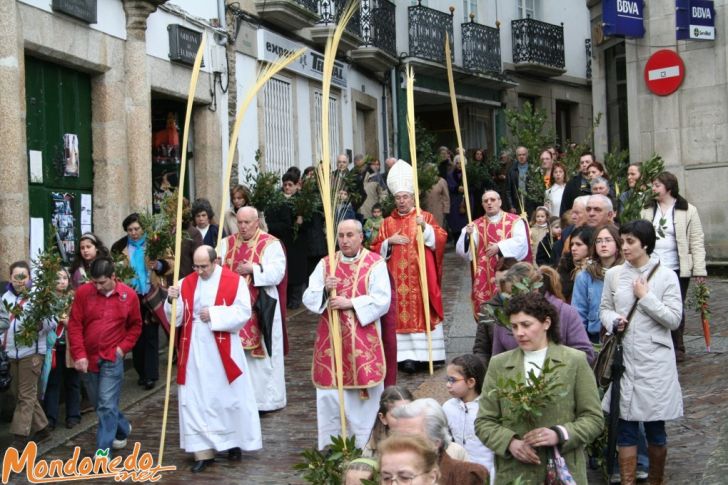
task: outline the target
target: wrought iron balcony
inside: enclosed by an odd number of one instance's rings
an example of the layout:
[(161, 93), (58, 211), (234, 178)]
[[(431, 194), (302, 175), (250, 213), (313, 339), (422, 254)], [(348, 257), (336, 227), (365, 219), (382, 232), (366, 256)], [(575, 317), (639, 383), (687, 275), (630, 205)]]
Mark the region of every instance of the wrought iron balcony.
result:
[(557, 76), (565, 72), (564, 42), (563, 25), (554, 25), (533, 19), (532, 18), (512, 20), (513, 56), (513, 62), (516, 70), (543, 76)]
[(319, 20), (319, 0), (256, 0), (256, 9), (261, 18), (289, 30), (296, 30), (314, 25)]
[(409, 29), (409, 56), (417, 57), (440, 63), (445, 63), (445, 38), (447, 32), (449, 36), (452, 56), (453, 50), (453, 14), (454, 10), (451, 6), (450, 14), (420, 5), (422, 0), (418, 0), (418, 5), (408, 7)]
[(397, 64), (396, 41), (396, 5), (391, 0), (360, 0), (361, 37), (362, 41), (360, 46), (350, 52), (352, 59), (356, 62), (375, 72), (382, 72)]
[[(317, 0), (320, 17), (319, 24), (326, 25), (334, 25), (338, 24), (340, 18), (349, 0)], [(359, 8), (357, 10), (347, 25), (345, 31), (357, 37), (361, 37), (361, 13)]]
[(501, 73), (501, 67), (500, 32), (498, 28), (490, 27), (474, 22), (474, 15), (471, 14), (469, 23), (461, 24), (462, 34), (463, 64), (464, 68), (472, 71), (486, 73)]
[(361, 0), (360, 10), (361, 20), (361, 28), (362, 46), (367, 47), (375, 47), (383, 50), (389, 54), (396, 57), (396, 6), (391, 0)]
[[(324, 46), (338, 23), (348, 0), (317, 0), (319, 17), (317, 23), (310, 31), (312, 40), (322, 46)], [(358, 8), (347, 25), (340, 41), (339, 48), (343, 53), (356, 48), (361, 44), (361, 14)]]

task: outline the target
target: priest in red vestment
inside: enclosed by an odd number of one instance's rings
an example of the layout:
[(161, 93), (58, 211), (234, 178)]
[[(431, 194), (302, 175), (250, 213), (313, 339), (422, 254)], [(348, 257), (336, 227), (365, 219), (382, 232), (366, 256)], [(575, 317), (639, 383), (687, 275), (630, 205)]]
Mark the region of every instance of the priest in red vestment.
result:
[(477, 219), (462, 229), (461, 234), (456, 244), (456, 252), (467, 261), (471, 262), (470, 245), (470, 240), (472, 236), (476, 254), (476, 267), (473, 275), (472, 292), (471, 296), (475, 320), (478, 321), (477, 314), (482, 305), (490, 300), (498, 291), (495, 279), (495, 271), (499, 259), (510, 257), (522, 261), (532, 262), (531, 250), (528, 226), (522, 218), (515, 214), (502, 211), (500, 195), (496, 191), (488, 190), (482, 195), (482, 203), (485, 210), (485, 215)]
[[(319, 262), (309, 279), (309, 285), (303, 296), (303, 303), (310, 310), (321, 315), (317, 329), (313, 355), (312, 380), (316, 387), (317, 405), (318, 445), (320, 450), (329, 444), (331, 436), (341, 435), (341, 428), (332, 333), (330, 317), (332, 312), (337, 312), (339, 318), (341, 337), (344, 404), (348, 433), (355, 436), (356, 446), (363, 449), (369, 439), (372, 423), (376, 420), (386, 370), (380, 320), (389, 308), (391, 297), (390, 283), (385, 264), (381, 256), (363, 247), (363, 231), (360, 221), (349, 219), (338, 224), (337, 239), (340, 250), (335, 257), (335, 272), (331, 273), (328, 255)], [(337, 295), (329, 298), (329, 293), (335, 289)]]
[[(396, 306), (397, 326), (397, 360), (404, 371), (411, 373), (417, 371), (417, 362), (429, 362), (429, 353), (420, 276), (420, 271), (426, 271), (428, 289), (433, 361), (445, 361), (444, 333), (441, 323), (444, 315), (442, 307), (441, 290), (442, 265), (447, 233), (437, 223), (431, 213), (422, 210), (418, 216), (415, 206), (412, 167), (401, 159), (390, 169), (387, 180), (388, 187), (394, 196), (396, 207), (392, 214), (383, 221), (376, 239), (372, 244), (372, 250), (380, 253), (387, 261), (387, 267), (394, 281), (394, 290), (397, 296)], [(420, 268), (417, 241), (418, 225), (422, 228), (424, 237), (426, 268)]]
[(275, 237), (260, 230), (258, 211), (253, 207), (247, 206), (239, 209), (236, 215), (239, 232), (224, 239), (221, 244), (220, 252), (223, 256), (223, 266), (242, 276), (248, 287), (253, 312), (249, 320), (239, 333), (250, 370), (259, 411), (273, 411), (285, 407), (287, 402), (284, 370), (284, 360), (286, 341), (284, 314), (285, 305), (280, 289), (286, 273), (286, 257), (281, 242)]

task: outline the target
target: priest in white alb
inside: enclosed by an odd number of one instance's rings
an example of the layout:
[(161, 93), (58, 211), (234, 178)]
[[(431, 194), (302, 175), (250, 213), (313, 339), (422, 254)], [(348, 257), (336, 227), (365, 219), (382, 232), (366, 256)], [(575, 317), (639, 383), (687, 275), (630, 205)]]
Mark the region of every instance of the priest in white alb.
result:
[(171, 316), (171, 301), (178, 297), (176, 326), (180, 327), (177, 351), (180, 445), (187, 452), (194, 453), (195, 462), (191, 472), (199, 473), (214, 462), (215, 451), (227, 451), (229, 460), (239, 461), (243, 450), (256, 450), (262, 447), (261, 428), (251, 378), (243, 349), (238, 340), (238, 332), (251, 316), (250, 298), (247, 286), (240, 276), (215, 264), (217, 256), (212, 246), (201, 246), (193, 253), (194, 272), (181, 280), (179, 286), (169, 288), (164, 310)]
[[(309, 285), (303, 296), (303, 303), (311, 311), (321, 315), (317, 329), (313, 356), (312, 379), (316, 387), (317, 403), (318, 445), (320, 450), (329, 444), (331, 436), (342, 435), (335, 366), (331, 314), (336, 311), (340, 322), (344, 395), (344, 404), (348, 434), (355, 436), (356, 446), (363, 449), (369, 438), (372, 425), (377, 416), (386, 368), (382, 343), (380, 319), (388, 310), (391, 298), (390, 282), (385, 262), (381, 256), (363, 247), (363, 231), (360, 221), (350, 219), (340, 222), (337, 229), (337, 239), (340, 250), (335, 257), (335, 270), (332, 275), (328, 256), (320, 261), (309, 279)], [(336, 296), (330, 296), (331, 290), (336, 290)]]
[(285, 336), (284, 307), (279, 289), (284, 289), (286, 285), (282, 283), (286, 274), (286, 256), (281, 242), (275, 237), (261, 230), (258, 212), (254, 207), (247, 206), (239, 209), (236, 215), (239, 232), (222, 240), (220, 251), (223, 266), (240, 275), (247, 285), (250, 295), (252, 310), (251, 318), (242, 328), (239, 335), (250, 368), (258, 409), (265, 412), (278, 410), (286, 406), (286, 391), (284, 370)]
[(476, 322), (478, 321), (477, 315), (482, 305), (490, 300), (499, 291), (494, 277), (499, 258), (514, 258), (520, 261), (532, 261), (529, 231), (525, 220), (518, 216), (501, 210), (502, 201), (498, 192), (491, 190), (486, 190), (482, 196), (482, 204), (486, 214), (463, 228), (456, 244), (456, 253), (467, 261), (472, 261), (470, 238), (472, 237), (476, 255), (475, 273), (471, 275), (473, 279), (471, 297), (473, 305), (473, 311)]

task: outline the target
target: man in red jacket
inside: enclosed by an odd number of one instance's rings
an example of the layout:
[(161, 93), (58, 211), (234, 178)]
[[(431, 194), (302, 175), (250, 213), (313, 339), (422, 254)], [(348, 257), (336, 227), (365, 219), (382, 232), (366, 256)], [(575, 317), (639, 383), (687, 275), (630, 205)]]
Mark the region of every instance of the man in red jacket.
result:
[(68, 334), (71, 352), (76, 370), (82, 373), (99, 420), (97, 435), (97, 449), (107, 451), (111, 459), (110, 449), (121, 449), (126, 445), (131, 426), (118, 408), (121, 388), (124, 374), (124, 355), (132, 350), (141, 332), (142, 323), (138, 299), (135, 290), (115, 279), (113, 259), (102, 256), (92, 262), (90, 270), (91, 282), (84, 284), (77, 290), (71, 310), (68, 327)]

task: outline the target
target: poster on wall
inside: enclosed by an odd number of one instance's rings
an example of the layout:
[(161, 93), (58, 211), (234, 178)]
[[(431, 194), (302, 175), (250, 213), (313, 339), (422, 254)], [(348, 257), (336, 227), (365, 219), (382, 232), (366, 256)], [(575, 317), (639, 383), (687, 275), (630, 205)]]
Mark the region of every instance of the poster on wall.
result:
[(71, 255), (75, 253), (75, 228), (76, 222), (73, 213), (73, 208), (74, 196), (68, 193), (52, 192), (51, 197), (52, 208), (51, 221), (57, 232), (57, 238), (62, 254), (64, 251), (66, 255)]
[(79, 160), (78, 137), (76, 134), (64, 134), (63, 138), (64, 142), (64, 176), (69, 177), (79, 177)]
[(81, 194), (81, 209), (80, 218), (81, 234), (92, 232), (92, 194)]

